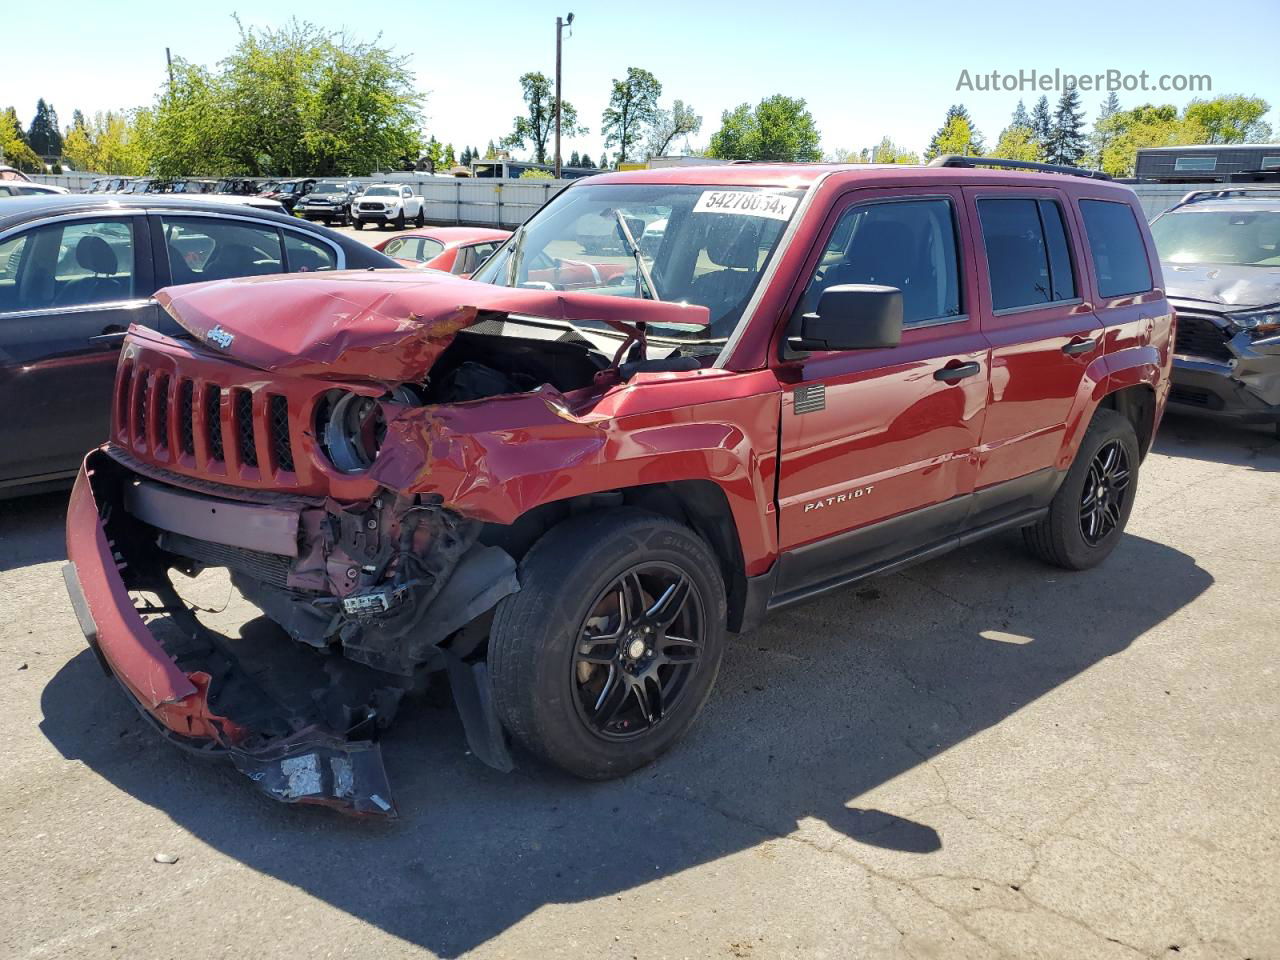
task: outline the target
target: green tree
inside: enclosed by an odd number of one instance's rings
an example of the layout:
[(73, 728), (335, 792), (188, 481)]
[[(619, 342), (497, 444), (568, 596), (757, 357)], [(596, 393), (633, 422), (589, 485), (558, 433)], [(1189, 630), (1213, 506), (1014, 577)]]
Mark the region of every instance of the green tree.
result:
[(41, 97), (37, 103), (36, 112), (29, 127), (26, 139), (28, 144), (35, 153), (41, 156), (58, 157), (62, 152), (62, 135), (60, 131), (56, 110)]
[(1102, 156), (1112, 136), (1108, 132), (1107, 121), (1121, 110), (1117, 93), (1113, 90), (1100, 105), (1098, 114), (1094, 122), (1093, 129), (1089, 137), (1089, 159), (1092, 166), (1100, 169)]
[(493, 140), (489, 140), (482, 159), (487, 160), (491, 160), (497, 158), (497, 150)]
[(470, 168), (472, 157), (471, 148), (464, 146), (463, 150), (459, 158), (459, 165)]
[(1026, 109), (1024, 102), (1020, 99), (1017, 104), (1011, 118), (1009, 127), (1024, 127), (1029, 129), (1033, 128), (1032, 118)]
[(540, 169), (527, 169), (520, 174), (518, 179), (537, 180), (553, 180), (554, 176), (551, 172)]
[(607, 150), (606, 152), (602, 152), (598, 166), (600, 170), (605, 170), (609, 169), (609, 160)]
[(880, 164), (918, 164), (920, 160), (919, 155), (904, 148), (893, 142), (890, 137), (886, 136), (870, 151), (869, 162)]
[(596, 166), (590, 155), (584, 152), (581, 156), (579, 161), (578, 166), (585, 169), (592, 169)]
[(930, 146), (930, 150), (936, 151), (935, 156), (957, 155), (964, 156), (976, 156), (981, 154), (981, 142), (975, 138), (971, 124), (965, 117), (956, 115), (952, 117), (935, 136)]
[(707, 152), (709, 156), (725, 159), (738, 159), (785, 162), (817, 162), (821, 157), (820, 136), (804, 100), (776, 94), (763, 100), (754, 107), (746, 102), (722, 114), (721, 129), (713, 135)]
[(215, 70), (175, 60), (173, 85), (164, 87), (155, 104), (153, 166), (161, 175), (242, 173), (255, 175), (366, 174), (396, 166), (403, 157), (418, 155), (421, 100), (406, 58), (374, 43), (359, 42), (309, 23), (292, 20), (281, 28), (248, 29), (237, 21), (241, 33), (236, 48)]
[(658, 110), (651, 126), (647, 148), (648, 155), (652, 157), (665, 155), (672, 142), (682, 136), (687, 138), (691, 134), (695, 134), (701, 129), (702, 117), (694, 112), (694, 108), (680, 100), (675, 100), (670, 110)]
[(81, 119), (78, 123), (74, 122), (64, 139), (63, 152), (74, 168), (78, 170), (128, 175), (140, 175), (148, 172), (150, 159), (150, 144), (151, 113), (146, 110), (136, 110), (129, 114), (114, 112), (98, 113), (90, 120)]
[(443, 159), (444, 165), (449, 168), (455, 167), (458, 163), (453, 144), (448, 142), (444, 148)]
[[(523, 98), (526, 106), (525, 115), (514, 118), (512, 131), (503, 141), (503, 146), (524, 148), (528, 142), (532, 143), (535, 162), (547, 163), (546, 145), (554, 131), (556, 111), (552, 80), (540, 72), (529, 72), (520, 77)], [(579, 125), (576, 108), (567, 101), (561, 101), (561, 126), (562, 136), (574, 136), (587, 133), (587, 128)]]
[(1272, 138), (1272, 127), (1262, 119), (1270, 109), (1269, 103), (1261, 98), (1233, 94), (1216, 97), (1210, 100), (1191, 100), (1184, 109), (1184, 119), (1203, 127), (1207, 144), (1266, 143)]
[(1160, 105), (1144, 104), (1129, 110), (1121, 110), (1100, 123), (1099, 128), (1109, 139), (1101, 157), (1101, 169), (1113, 176), (1132, 176), (1136, 161), (1136, 153), (1139, 148), (1205, 143), (1209, 134), (1200, 123), (1179, 114), (1177, 107), (1171, 104)]
[(1035, 162), (1039, 160), (1039, 151), (1031, 127), (1011, 125), (1003, 130), (997, 143), (992, 151), (988, 156), (1023, 161)]
[(1031, 127), (1033, 135), (1033, 140), (1037, 148), (1038, 158), (1043, 160), (1047, 154), (1048, 144), (1053, 132), (1053, 119), (1047, 96), (1042, 95), (1036, 103), (1031, 114)]
[(577, 167), (581, 165), (581, 158), (578, 151), (574, 150), (571, 154), (569, 159), (567, 165), (571, 167)]
[(1083, 131), (1084, 117), (1079, 91), (1071, 86), (1061, 96), (1054, 112), (1052, 130), (1045, 151), (1046, 162), (1076, 167), (1085, 156), (1087, 149), (1087, 141)]
[[(984, 144), (981, 133), (977, 130), (967, 109), (963, 104), (955, 104), (948, 109), (942, 125), (932, 138), (925, 152), (926, 161), (948, 154), (971, 155), (983, 154)], [(967, 133), (964, 139), (959, 138), (957, 133), (962, 130)], [(952, 149), (946, 149), (943, 140), (945, 139)]]
[(1027, 111), (1023, 102), (1019, 99), (1008, 126), (1002, 130), (996, 146), (987, 156), (1034, 162), (1040, 160), (1040, 153), (1034, 131), (1032, 117)]
[(0, 159), (5, 163), (25, 172), (32, 173), (43, 172), (44, 168), (42, 159), (25, 142), (22, 128), (13, 107), (8, 107), (0, 116)]
[(617, 160), (624, 163), (634, 148), (638, 147), (644, 129), (655, 122), (659, 114), (658, 102), (663, 86), (650, 71), (628, 66), (625, 78), (613, 80), (611, 96), (602, 116), (602, 131), (605, 147), (618, 146)]

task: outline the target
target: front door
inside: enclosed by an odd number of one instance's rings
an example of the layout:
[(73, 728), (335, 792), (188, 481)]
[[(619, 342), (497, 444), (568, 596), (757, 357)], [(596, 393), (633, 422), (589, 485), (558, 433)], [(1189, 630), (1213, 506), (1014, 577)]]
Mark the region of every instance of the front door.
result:
[(828, 220), (824, 241), (810, 258), (809, 278), (792, 311), (793, 330), (803, 312), (815, 310), (822, 290), (837, 284), (866, 283), (894, 286), (903, 292), (904, 331), (898, 347), (863, 351), (824, 351), (779, 364), (783, 390), (778, 500), (781, 558), (776, 589), (782, 594), (818, 587), (946, 539), (960, 529), (975, 482), (975, 451), (979, 442), (988, 390), (988, 350), (971, 303), (973, 268), (959, 254), (969, 246), (958, 190), (909, 191), (855, 190)]
[(0, 239), (0, 416), (4, 417), (6, 442), (0, 449), (0, 483), (73, 473), (86, 451), (108, 440), (112, 390), (120, 344), (131, 322), (153, 325), (159, 310), (152, 300), (152, 275), (145, 216), (96, 214), (22, 227)]

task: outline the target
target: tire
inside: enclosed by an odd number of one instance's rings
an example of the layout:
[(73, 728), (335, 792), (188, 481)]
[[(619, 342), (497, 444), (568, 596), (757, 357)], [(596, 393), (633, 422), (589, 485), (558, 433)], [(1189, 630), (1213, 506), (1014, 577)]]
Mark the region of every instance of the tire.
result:
[(352, 217), (352, 225), (355, 230), (359, 231), (363, 229), (363, 222), (358, 218)]
[[(537, 541), (520, 564), (520, 590), (499, 603), (490, 632), (488, 662), (497, 710), (507, 730), (537, 757), (579, 777), (598, 780), (621, 776), (653, 761), (685, 733), (704, 705), (718, 672), (725, 641), (726, 593), (718, 562), (707, 545), (689, 528), (658, 515), (629, 507), (576, 516), (554, 527)], [(662, 626), (664, 597), (675, 605), (674, 621)], [(597, 657), (592, 664), (579, 661), (588, 652)], [(620, 591), (641, 600), (623, 603)]]
[[(1033, 553), (1046, 562), (1069, 570), (1084, 570), (1100, 564), (1119, 543), (1131, 512), (1136, 493), (1140, 453), (1136, 434), (1130, 421), (1115, 410), (1101, 408), (1095, 413), (1067, 475), (1052, 501), (1047, 515), (1034, 525), (1023, 528), (1024, 540)], [(1099, 472), (1110, 460), (1113, 473)], [(1124, 482), (1119, 482), (1120, 471), (1124, 471)]]
[(403, 207), (402, 205), (395, 222), (395, 228), (398, 230), (404, 230), (406, 226), (406, 219)]
[(420, 205), (416, 216), (414, 220), (415, 226), (419, 228), (425, 226), (425, 214), (424, 207)]

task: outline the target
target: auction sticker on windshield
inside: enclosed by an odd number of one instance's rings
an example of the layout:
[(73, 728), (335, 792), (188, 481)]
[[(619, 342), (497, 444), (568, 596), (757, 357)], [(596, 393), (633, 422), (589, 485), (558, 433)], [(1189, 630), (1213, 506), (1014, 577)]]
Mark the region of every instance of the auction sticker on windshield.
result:
[(798, 202), (798, 198), (776, 193), (736, 190), (710, 190), (702, 193), (693, 209), (693, 213), (722, 213), (770, 218), (784, 221), (789, 220)]

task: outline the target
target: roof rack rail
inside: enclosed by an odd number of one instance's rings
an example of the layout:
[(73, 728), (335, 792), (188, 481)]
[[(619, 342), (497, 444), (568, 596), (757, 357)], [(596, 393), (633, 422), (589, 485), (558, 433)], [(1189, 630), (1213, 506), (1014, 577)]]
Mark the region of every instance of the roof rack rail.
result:
[(1192, 191), (1184, 195), (1175, 206), (1180, 206), (1206, 200), (1227, 198), (1235, 196), (1242, 197), (1254, 196), (1280, 200), (1280, 184), (1275, 187), (1238, 187), (1207, 189)]
[(928, 166), (968, 168), (988, 167), (1060, 174), (1100, 180), (1112, 180), (1110, 176), (1102, 171), (1079, 168), (1063, 165), (990, 157), (982, 157), (955, 155), (944, 155), (936, 158), (930, 162)]

